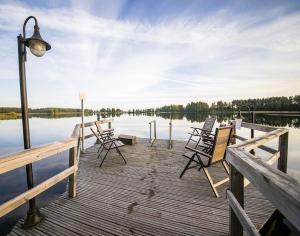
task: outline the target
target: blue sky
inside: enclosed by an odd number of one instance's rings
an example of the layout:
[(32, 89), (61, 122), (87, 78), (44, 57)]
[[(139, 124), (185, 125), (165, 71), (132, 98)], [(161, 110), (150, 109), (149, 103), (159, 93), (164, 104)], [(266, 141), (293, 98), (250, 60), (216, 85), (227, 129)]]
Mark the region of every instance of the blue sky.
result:
[[(202, 100), (210, 103), (221, 99), (228, 101), (232, 99), (275, 96), (286, 96), (300, 94), (300, 1), (194, 1), (190, 0), (132, 1), (61, 1), (57, 0), (43, 1), (0, 1), (0, 106), (20, 106), (16, 36), (21, 32), (22, 25), (27, 16), (33, 15), (38, 18), (42, 36), (53, 48), (41, 58), (34, 57), (29, 51), (26, 65), (29, 107), (79, 107), (78, 93), (84, 91), (87, 95), (87, 105), (92, 108), (107, 107), (119, 107), (125, 109), (136, 107), (142, 108), (155, 107), (166, 104), (185, 104), (191, 101)], [(32, 22), (27, 25), (27, 36), (31, 35), (33, 26)]]

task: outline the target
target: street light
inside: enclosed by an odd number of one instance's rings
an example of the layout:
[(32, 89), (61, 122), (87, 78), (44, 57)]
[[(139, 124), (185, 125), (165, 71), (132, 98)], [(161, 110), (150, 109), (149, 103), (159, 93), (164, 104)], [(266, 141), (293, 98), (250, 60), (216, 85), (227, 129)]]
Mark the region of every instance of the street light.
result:
[(81, 122), (82, 120), (81, 124), (82, 122), (81, 127), (81, 135), (82, 139), (81, 146), (82, 152), (84, 152), (84, 108), (83, 104), (85, 99), (86, 99), (86, 94), (82, 92), (79, 93), (79, 98), (81, 102)]
[[(22, 119), (23, 133), (24, 149), (31, 149), (29, 128), (28, 107), (27, 99), (26, 78), (25, 68), (26, 56), (26, 47), (27, 45), (34, 56), (40, 57), (44, 55), (46, 51), (51, 49), (50, 44), (43, 40), (39, 32), (39, 28), (37, 20), (34, 16), (29, 16), (25, 21), (23, 25), (23, 35), (21, 34), (17, 37), (18, 41), (18, 49), (19, 71), (20, 87), (21, 101)], [(23, 227), (26, 229), (34, 226), (40, 222), (43, 218), (36, 206), (35, 198), (29, 199), (29, 208)], [(33, 177), (32, 164), (28, 164), (26, 167), (27, 185), (28, 189), (34, 188)], [(33, 35), (29, 38), (26, 38), (26, 23), (32, 18), (35, 22)]]
[(242, 120), (244, 119), (244, 118), (241, 113), (241, 111), (239, 111), (235, 118), (235, 127), (236, 129), (240, 129), (241, 127)]

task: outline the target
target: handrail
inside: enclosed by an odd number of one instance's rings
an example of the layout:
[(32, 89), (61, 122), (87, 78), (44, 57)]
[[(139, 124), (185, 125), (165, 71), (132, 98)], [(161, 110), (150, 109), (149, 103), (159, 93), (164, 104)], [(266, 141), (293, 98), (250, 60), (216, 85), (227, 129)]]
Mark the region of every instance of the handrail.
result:
[[(243, 235), (243, 228), (250, 235), (257, 235), (258, 230), (252, 228), (253, 224), (245, 215), (244, 206), (244, 177), (248, 179), (273, 205), (276, 208), (300, 231), (300, 183), (295, 179), (285, 174), (287, 165), (288, 130), (283, 128), (277, 128), (255, 124), (246, 123), (242, 122), (242, 127), (251, 128), (261, 131), (268, 132), (260, 137), (255, 138), (227, 147), (226, 159), (231, 168), (230, 173), (230, 190), (228, 190), (228, 199), (230, 207), (230, 236), (237, 236)], [(268, 162), (272, 162), (278, 159), (278, 170), (263, 161), (259, 156), (248, 153), (255, 148), (260, 147), (266, 143), (279, 137), (279, 150), (275, 152)]]
[[(150, 137), (149, 142), (150, 140), (150, 146), (152, 146), (156, 140), (156, 120), (153, 120), (149, 122), (150, 128)], [(154, 134), (154, 138), (152, 140), (152, 124), (153, 122), (153, 126), (154, 132), (153, 130)]]
[[(57, 183), (68, 177), (69, 177), (69, 197), (76, 197), (76, 173), (78, 169), (79, 155), (79, 148), (81, 140), (80, 133), (81, 124), (76, 124), (72, 132), (71, 137), (63, 140), (51, 143), (14, 153), (3, 156), (0, 157), (0, 174), (5, 173), (26, 165), (49, 157), (67, 150), (69, 150), (69, 168), (64, 170), (52, 177), (44, 181), (36, 186), (13, 198), (0, 205), (0, 217), (2, 217), (28, 201), (51, 187)], [(84, 127), (94, 126), (96, 122), (105, 123), (111, 123), (113, 119), (107, 119), (105, 120), (85, 123)]]

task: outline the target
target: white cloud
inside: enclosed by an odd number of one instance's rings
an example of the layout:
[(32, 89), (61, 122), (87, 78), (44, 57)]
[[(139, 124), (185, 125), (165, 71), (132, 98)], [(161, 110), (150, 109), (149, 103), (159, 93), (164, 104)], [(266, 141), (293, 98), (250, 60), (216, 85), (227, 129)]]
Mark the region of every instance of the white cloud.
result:
[[(162, 105), (168, 103), (186, 103), (192, 100), (202, 99), (210, 102), (220, 99), (226, 99), (286, 95), (292, 95), (300, 92), (300, 28), (299, 30), (300, 14), (296, 13), (277, 17), (278, 9), (274, 10), (274, 20), (264, 22), (264, 15), (234, 15), (227, 9), (201, 19), (182, 17), (175, 19), (162, 21), (158, 24), (147, 24), (135, 21), (124, 21), (88, 14), (89, 6), (84, 10), (77, 7), (55, 9), (31, 8), (18, 2), (0, 4), (0, 57), (5, 59), (0, 61), (0, 84), (18, 78), (15, 35), (20, 31), (22, 22), (29, 15), (34, 15), (38, 18), (42, 35), (52, 46), (52, 50), (42, 59), (29, 55), (27, 74), (31, 82), (43, 86), (30, 88), (31, 106), (77, 106), (78, 91), (85, 90), (88, 95), (88, 101), (92, 107), (103, 106), (117, 106), (125, 108), (136, 106), (142, 107)], [(116, 17), (123, 5), (111, 9)], [(10, 104), (5, 104), (1, 98), (1, 105), (19, 105), (17, 98)], [(56, 91), (45, 98), (49, 90)], [(7, 94), (0, 95), (4, 98)]]

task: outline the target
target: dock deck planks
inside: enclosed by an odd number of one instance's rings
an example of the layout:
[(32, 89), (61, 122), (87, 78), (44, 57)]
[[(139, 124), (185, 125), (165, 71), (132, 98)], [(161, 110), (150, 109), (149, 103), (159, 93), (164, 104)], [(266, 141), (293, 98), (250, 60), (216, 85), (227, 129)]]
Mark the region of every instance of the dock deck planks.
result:
[[(182, 179), (177, 178), (188, 160), (182, 157), (184, 150), (184, 141), (173, 141), (173, 148), (168, 150), (168, 142), (164, 140), (156, 140), (154, 146), (150, 147), (149, 140), (139, 138), (136, 145), (122, 147), (121, 150), (129, 164), (124, 165), (122, 160), (115, 151), (111, 152), (101, 168), (98, 167), (100, 162), (96, 155), (97, 145), (89, 148), (81, 155), (77, 180), (77, 197), (70, 199), (66, 193), (56, 199), (44, 208), (40, 209), (46, 219), (33, 229), (25, 231), (21, 228), (21, 220), (13, 229), (10, 235), (228, 235), (229, 227), (229, 208), (225, 196), (228, 183), (218, 187), (221, 198), (215, 198), (203, 173), (194, 169), (187, 171)], [(245, 189), (245, 209), (257, 228), (261, 226), (274, 210), (270, 203), (250, 185)], [(225, 177), (225, 172), (221, 166), (212, 167), (211, 173), (216, 180)]]

